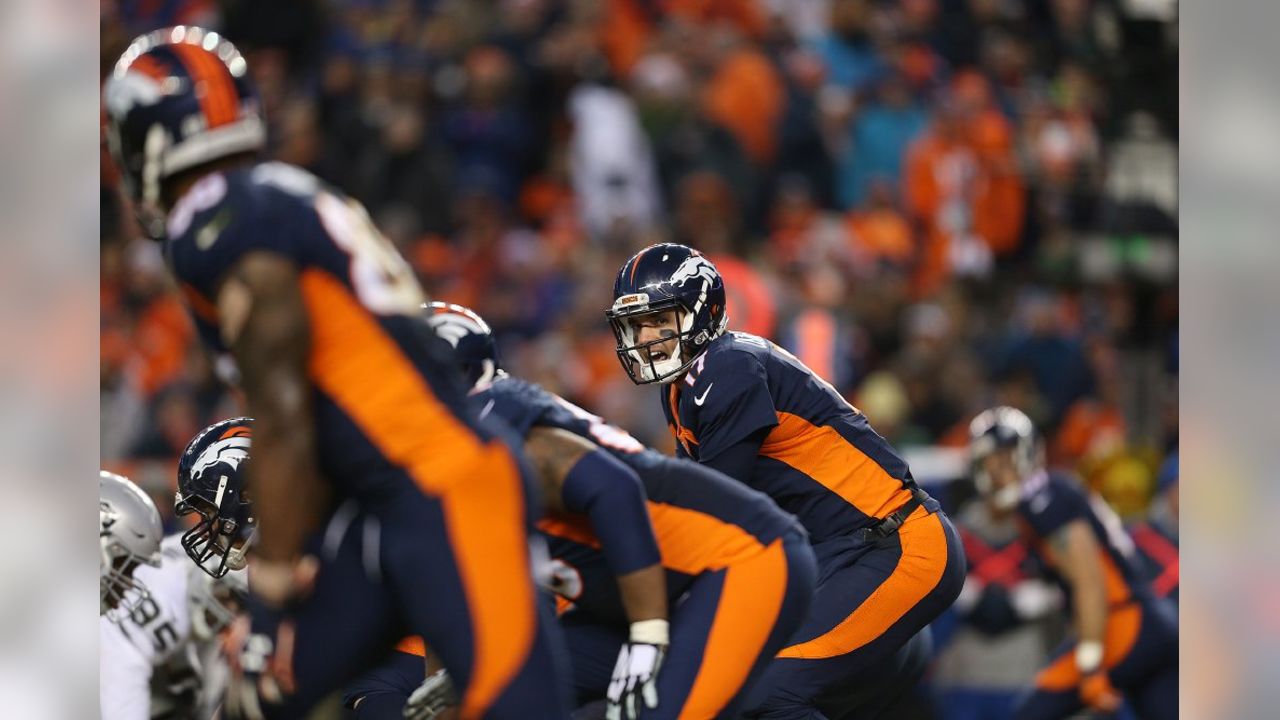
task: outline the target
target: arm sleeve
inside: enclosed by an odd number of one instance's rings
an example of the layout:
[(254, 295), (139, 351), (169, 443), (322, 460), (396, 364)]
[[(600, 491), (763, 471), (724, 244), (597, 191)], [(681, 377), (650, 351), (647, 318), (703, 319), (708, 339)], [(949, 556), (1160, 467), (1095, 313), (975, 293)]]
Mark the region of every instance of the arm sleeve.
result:
[(636, 472), (601, 448), (582, 456), (566, 475), (562, 489), (562, 500), (567, 510), (587, 515), (594, 531), (600, 541), (607, 561), (616, 575), (623, 575), (660, 562), (661, 558), (649, 517), (643, 486)]
[(702, 463), (736, 480), (745, 482), (749, 479), (761, 446), (771, 429), (766, 427), (759, 429), (730, 446), (720, 451), (708, 460)]
[(150, 720), (150, 680), (153, 668), (151, 659), (144, 651), (129, 640), (123, 629), (105, 618), (100, 618), (100, 706), (102, 720)]
[(1069, 483), (1059, 479), (1053, 479), (1037, 492), (1022, 502), (1023, 516), (1037, 534), (1042, 537), (1049, 537), (1072, 521), (1078, 519), (1088, 519), (1090, 512), (1087, 499), (1083, 492)]
[(762, 430), (768, 431), (779, 423), (764, 368), (756, 358), (744, 353), (729, 353), (717, 359), (714, 366), (710, 365), (692, 388), (684, 390), (682, 400), (694, 402), (697, 408), (697, 425), (695, 432), (699, 444), (698, 453), (700, 462), (707, 463)]

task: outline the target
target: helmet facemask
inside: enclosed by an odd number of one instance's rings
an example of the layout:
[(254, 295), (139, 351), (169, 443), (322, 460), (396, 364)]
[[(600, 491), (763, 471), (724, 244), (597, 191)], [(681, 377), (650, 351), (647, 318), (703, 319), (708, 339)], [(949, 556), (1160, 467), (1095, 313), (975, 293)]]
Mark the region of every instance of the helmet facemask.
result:
[(175, 513), (180, 516), (196, 513), (200, 520), (181, 537), (181, 545), (193, 562), (213, 578), (220, 578), (233, 570), (241, 570), (247, 566), (246, 554), (256, 533), (256, 525), (246, 512), (241, 514), (242, 519), (222, 515), (217, 507), (199, 497), (180, 500), (175, 506)]
[(137, 555), (116, 541), (108, 530), (101, 537), (100, 574), (100, 613), (113, 622), (120, 622), (149, 597), (149, 592), (142, 582), (134, 578), (133, 574), (137, 567), (143, 564), (156, 564), (147, 558)]
[(213, 639), (234, 620), (236, 615), (245, 605), (248, 593), (247, 579), (243, 571), (232, 572), (221, 578), (212, 578), (192, 567), (188, 585), (188, 602), (190, 607), (192, 632), (199, 640), (206, 641)]
[[(695, 313), (691, 312), (675, 299), (650, 304), (646, 302), (642, 309), (628, 311), (622, 304), (623, 298), (613, 308), (606, 312), (617, 341), (616, 352), (624, 369), (635, 384), (669, 383), (679, 378), (692, 364), (701, 350), (710, 339), (705, 332), (694, 332)], [(641, 343), (637, 341), (633, 323), (637, 318), (660, 313), (672, 310), (675, 314), (678, 331), (664, 330), (661, 337)], [(650, 354), (652, 348), (668, 343), (676, 340), (671, 356), (660, 360), (654, 360)]]
[[(1038, 453), (1034, 442), (1029, 440), (1011, 445), (1000, 445), (993, 435), (984, 435), (971, 442), (972, 475), (976, 488), (982, 497), (987, 498), (997, 510), (1006, 512), (1015, 508), (1021, 499), (1022, 493), (1022, 485), (1038, 468)], [(1017, 481), (997, 488), (995, 480), (985, 468), (985, 459), (999, 452), (1010, 452)]]

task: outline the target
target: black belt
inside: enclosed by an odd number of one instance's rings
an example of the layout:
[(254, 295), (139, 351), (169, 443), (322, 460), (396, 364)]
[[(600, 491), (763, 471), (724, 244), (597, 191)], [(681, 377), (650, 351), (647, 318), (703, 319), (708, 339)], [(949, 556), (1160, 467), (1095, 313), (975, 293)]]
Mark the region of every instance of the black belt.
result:
[(912, 489), (912, 498), (897, 510), (890, 514), (873, 525), (862, 530), (864, 539), (871, 540), (887, 537), (895, 533), (913, 512), (931, 498), (926, 492), (917, 487)]

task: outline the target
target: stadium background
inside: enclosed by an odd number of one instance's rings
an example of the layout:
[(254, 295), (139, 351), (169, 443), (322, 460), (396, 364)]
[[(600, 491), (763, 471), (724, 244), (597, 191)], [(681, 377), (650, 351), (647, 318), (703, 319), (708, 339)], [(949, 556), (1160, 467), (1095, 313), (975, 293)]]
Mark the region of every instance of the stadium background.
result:
[[(653, 389), (634, 387), (619, 368), (604, 315), (616, 270), (630, 253), (651, 242), (672, 239), (707, 251), (727, 279), (731, 327), (775, 338), (836, 386), (911, 460), (915, 473), (958, 513), (970, 492), (961, 451), (969, 418), (998, 401), (1025, 409), (1044, 428), (1051, 462), (1074, 469), (1127, 519), (1136, 522), (1154, 505), (1158, 469), (1177, 446), (1177, 25), (1173, 3), (1160, 0), (481, 0), (223, 0), (105, 0), (101, 20), (102, 72), (138, 32), (182, 22), (218, 28), (246, 52), (270, 122), (270, 156), (305, 167), (364, 202), (380, 227), (403, 250), (432, 296), (473, 306), (493, 325), (507, 366), (664, 448), (671, 447)], [(169, 508), (177, 454), (203, 425), (236, 412), (236, 399), (212, 375), (154, 244), (138, 236), (104, 151), (101, 238), (101, 446), (104, 466), (128, 472)], [(1037, 628), (1040, 653), (1060, 627)], [(939, 627), (942, 653), (953, 632)]]

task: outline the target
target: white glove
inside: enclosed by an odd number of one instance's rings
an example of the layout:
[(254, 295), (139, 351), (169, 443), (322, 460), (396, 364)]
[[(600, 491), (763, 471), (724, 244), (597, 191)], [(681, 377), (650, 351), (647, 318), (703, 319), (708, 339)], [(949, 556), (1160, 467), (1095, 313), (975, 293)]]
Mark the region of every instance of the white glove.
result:
[(410, 696), (403, 710), (403, 717), (407, 720), (434, 720), (447, 708), (457, 703), (457, 698), (450, 678), (446, 670), (442, 669), (426, 677), (422, 684)]
[(631, 625), (631, 638), (620, 650), (606, 695), (607, 703), (606, 720), (638, 720), (640, 711), (638, 698), (643, 697), (645, 707), (655, 709), (659, 702), (656, 685), (657, 676), (667, 648), (668, 623), (664, 620), (649, 620), (635, 623)]
[(1033, 620), (1045, 616), (1058, 609), (1061, 603), (1061, 598), (1059, 590), (1050, 584), (1037, 580), (1026, 580), (1016, 584), (1013, 588), (1010, 597), (1010, 602), (1019, 618), (1026, 620)]

